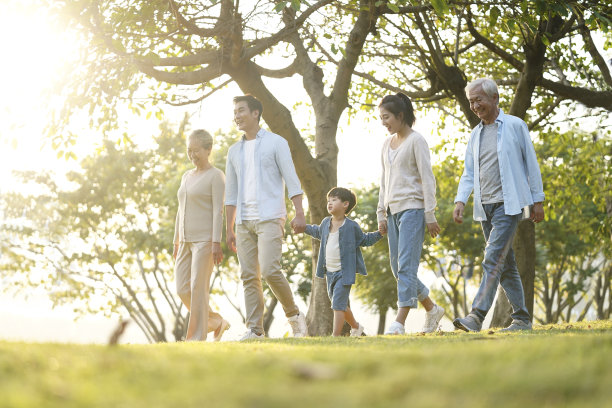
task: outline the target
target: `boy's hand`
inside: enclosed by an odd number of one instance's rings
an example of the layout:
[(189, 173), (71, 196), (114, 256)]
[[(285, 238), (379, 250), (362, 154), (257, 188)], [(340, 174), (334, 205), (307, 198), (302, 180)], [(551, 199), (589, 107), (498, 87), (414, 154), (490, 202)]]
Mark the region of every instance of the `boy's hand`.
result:
[(433, 223), (427, 223), (426, 225), (429, 233), (432, 238), (434, 238), (440, 233), (441, 229), (436, 221)]
[(380, 221), (378, 224), (378, 231), (383, 235), (385, 235), (387, 232), (388, 227), (387, 222), (388, 221)]

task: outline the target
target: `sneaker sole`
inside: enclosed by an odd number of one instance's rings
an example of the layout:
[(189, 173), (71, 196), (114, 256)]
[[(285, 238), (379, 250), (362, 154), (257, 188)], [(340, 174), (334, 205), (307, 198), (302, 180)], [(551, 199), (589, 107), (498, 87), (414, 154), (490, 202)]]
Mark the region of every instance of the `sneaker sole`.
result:
[(453, 322), (455, 328), (462, 330), (466, 332), (477, 332), (480, 330), (475, 330), (463, 325), (458, 319), (453, 320)]

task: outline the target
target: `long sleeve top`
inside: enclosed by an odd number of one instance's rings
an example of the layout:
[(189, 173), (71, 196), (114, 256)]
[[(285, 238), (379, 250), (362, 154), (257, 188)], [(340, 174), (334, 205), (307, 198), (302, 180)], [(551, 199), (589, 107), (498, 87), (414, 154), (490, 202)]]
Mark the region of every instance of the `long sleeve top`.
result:
[[(297, 176), (287, 141), (280, 136), (261, 128), (256, 135), (255, 156), (257, 191), (257, 201), (260, 221), (281, 218), (286, 218), (286, 210), (284, 198), (285, 186), (286, 182), (289, 199), (303, 193), (300, 182)], [(227, 192), (225, 204), (237, 207), (236, 216), (236, 224), (242, 224), (242, 205), (244, 186), (244, 176), (243, 172), (244, 160), (244, 149), (245, 137), (231, 146), (228, 152), (226, 168), (227, 178)]]
[(182, 176), (181, 184), (177, 193), (179, 206), (176, 218), (174, 239), (174, 243), (185, 242), (221, 242), (224, 194), (225, 190), (225, 178), (223, 172), (214, 166), (201, 173), (195, 173), (193, 169), (188, 171)]
[[(521, 213), (523, 208), (536, 202), (543, 202), (545, 197), (540, 171), (535, 152), (526, 123), (518, 117), (505, 114), (501, 109), (495, 121), (498, 125), (497, 138), (497, 152), (502, 189), (505, 214), (514, 215)], [(466, 149), (464, 171), (460, 180), (455, 201), (466, 203), (473, 189), (474, 193), (474, 212), (473, 217), (475, 221), (483, 221), (487, 219), (481, 200), (479, 151), (480, 153), (480, 136), (483, 125), (481, 121), (472, 131)]]
[[(378, 231), (369, 233), (364, 233), (356, 222), (347, 217), (344, 223), (339, 229), (339, 242), (342, 277), (342, 285), (351, 285), (355, 283), (356, 273), (363, 275), (367, 275), (367, 273), (360, 247), (373, 245), (381, 239), (382, 235)], [(322, 220), (320, 225), (307, 224), (305, 233), (321, 241), (316, 271), (316, 276), (324, 279), (326, 271), (326, 257), (325, 259), (327, 241), (329, 236), (331, 221), (329, 216)]]
[(425, 138), (419, 133), (414, 131), (396, 148), (396, 155), (391, 164), (389, 160), (389, 152), (392, 136), (387, 138), (384, 143), (381, 154), (382, 171), (377, 212), (378, 222), (387, 220), (387, 209), (393, 214), (409, 209), (424, 209), (425, 221), (429, 223), (436, 222), (435, 213), (436, 203), (436, 182), (432, 171), (429, 148)]

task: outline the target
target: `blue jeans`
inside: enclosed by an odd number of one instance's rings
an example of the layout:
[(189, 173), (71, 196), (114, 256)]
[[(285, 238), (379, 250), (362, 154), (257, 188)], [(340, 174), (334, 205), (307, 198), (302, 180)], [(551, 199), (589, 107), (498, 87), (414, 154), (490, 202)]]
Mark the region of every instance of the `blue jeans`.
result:
[(483, 321), (493, 302), (498, 286), (501, 285), (513, 309), (512, 319), (530, 322), (530, 316), (525, 305), (524, 293), (512, 246), (514, 236), (521, 218), (521, 214), (513, 215), (506, 215), (503, 202), (502, 203), (484, 204), (483, 206), (487, 219), (481, 223), (486, 242), (484, 258), (482, 263), (483, 275), (479, 289), (472, 305), (472, 312)]
[(398, 307), (404, 307), (417, 308), (418, 301), (422, 301), (428, 297), (429, 291), (418, 278), (417, 275), (424, 239), (425, 230), (424, 209), (408, 209), (395, 214), (388, 213), (388, 238), (391, 269), (397, 281), (398, 299)]

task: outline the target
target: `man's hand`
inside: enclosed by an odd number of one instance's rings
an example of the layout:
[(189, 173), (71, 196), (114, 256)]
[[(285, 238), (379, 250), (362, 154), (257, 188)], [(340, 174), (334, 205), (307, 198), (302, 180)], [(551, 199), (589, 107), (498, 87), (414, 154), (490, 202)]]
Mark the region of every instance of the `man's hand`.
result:
[(388, 226), (387, 221), (382, 220), (384, 221), (379, 221), (378, 226), (378, 231), (383, 235), (385, 235), (386, 234), (388, 230)]
[(176, 259), (178, 252), (179, 245), (180, 244), (176, 243), (174, 245), (173, 255), (173, 259), (176, 260)]
[(223, 259), (223, 254), (220, 243), (216, 242), (212, 242), (212, 249), (213, 261), (215, 265), (216, 265), (220, 264)]
[(432, 222), (434, 223), (427, 223), (426, 225), (429, 233), (432, 238), (434, 238), (440, 233), (441, 229), (437, 222)]
[(299, 213), (296, 213), (296, 216), (292, 219), (290, 223), (291, 227), (292, 228), (294, 233), (303, 233), (306, 229), (306, 224), (305, 217), (303, 212)]
[(236, 245), (236, 238), (233, 229), (227, 229), (226, 232), (226, 242), (227, 246), (231, 251), (236, 252), (237, 252)]
[(465, 204), (462, 202), (458, 201), (453, 212), (453, 218), (455, 223), (461, 224), (463, 221), (463, 215)]
[(542, 202), (537, 202), (539, 203), (534, 203), (533, 207), (533, 211), (530, 218), (533, 222), (538, 223), (544, 220), (544, 211)]

